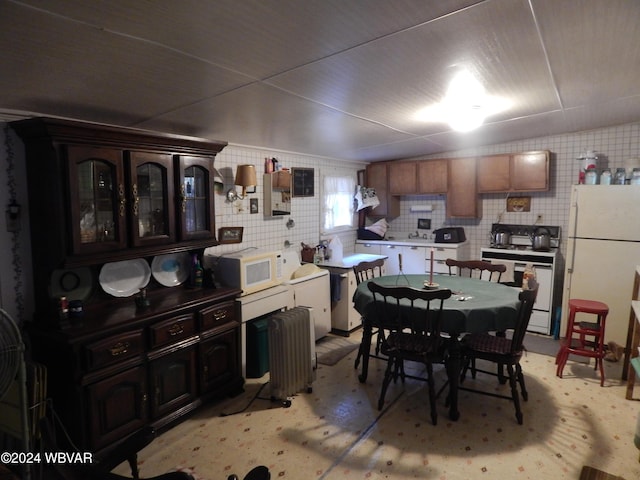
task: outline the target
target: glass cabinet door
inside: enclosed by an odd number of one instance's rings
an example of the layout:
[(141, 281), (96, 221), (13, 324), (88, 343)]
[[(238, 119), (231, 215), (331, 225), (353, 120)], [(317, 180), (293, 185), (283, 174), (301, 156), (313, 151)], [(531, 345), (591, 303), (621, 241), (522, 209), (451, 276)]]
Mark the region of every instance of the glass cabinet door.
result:
[(215, 234), (212, 220), (214, 214), (212, 181), (213, 183), (212, 168), (213, 163), (212, 158), (205, 157), (183, 156), (177, 159), (180, 175), (179, 182), (178, 209), (180, 232), (180, 240), (186, 240), (198, 238), (214, 238)]
[(171, 155), (147, 152), (130, 152), (130, 204), (132, 242), (134, 246), (139, 246), (169, 243), (175, 241), (174, 214), (173, 206), (170, 201), (173, 197), (173, 168)]
[(122, 168), (123, 162), (122, 151), (69, 145), (67, 149), (70, 187), (70, 208), (72, 223), (73, 254), (80, 254), (124, 248), (126, 244), (125, 220), (126, 216), (126, 203)]

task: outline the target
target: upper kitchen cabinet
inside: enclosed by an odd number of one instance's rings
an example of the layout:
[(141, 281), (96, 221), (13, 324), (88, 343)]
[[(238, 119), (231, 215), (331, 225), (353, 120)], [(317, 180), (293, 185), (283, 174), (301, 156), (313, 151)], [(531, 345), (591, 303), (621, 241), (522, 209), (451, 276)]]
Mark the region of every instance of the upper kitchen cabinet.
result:
[(41, 214), (30, 215), (34, 262), (48, 269), (89, 265), (207, 247), (216, 245), (214, 222), (213, 165), (215, 156), (227, 144), (189, 137), (159, 134), (138, 130), (48, 118), (35, 118), (10, 124), (24, 141), (27, 161), (29, 200), (32, 209), (41, 209)]
[(389, 166), (389, 191), (391, 195), (395, 195), (414, 194), (418, 192), (417, 187), (417, 180), (416, 176), (417, 168), (417, 161), (397, 161)]
[(370, 188), (374, 188), (378, 197), (380, 204), (368, 213), (368, 217), (385, 217), (389, 219), (396, 218), (400, 213), (400, 203), (399, 198), (391, 195), (388, 183), (389, 173), (393, 166), (393, 162), (374, 162), (366, 166), (366, 186)]
[(175, 171), (178, 175), (176, 188), (178, 193), (177, 198), (178, 204), (176, 209), (179, 240), (190, 241), (201, 239), (215, 238), (215, 232), (213, 202), (213, 156), (180, 155), (174, 158), (175, 166)]
[(435, 159), (433, 160), (426, 160), (417, 162), (417, 172), (418, 192), (424, 194), (443, 194), (447, 193), (448, 171), (448, 159)]
[(446, 205), (446, 216), (449, 218), (481, 218), (481, 213), (480, 208), (481, 204), (478, 200), (478, 194), (476, 186), (476, 159), (472, 157), (467, 158), (452, 158), (448, 160), (448, 183)]
[(447, 159), (437, 159), (435, 160), (407, 161), (397, 161), (390, 164), (389, 169), (389, 191), (391, 195), (430, 194), (444, 194), (447, 190)]
[(549, 191), (549, 151), (533, 151), (514, 154), (493, 155), (478, 158), (477, 183), (479, 193), (516, 192)]

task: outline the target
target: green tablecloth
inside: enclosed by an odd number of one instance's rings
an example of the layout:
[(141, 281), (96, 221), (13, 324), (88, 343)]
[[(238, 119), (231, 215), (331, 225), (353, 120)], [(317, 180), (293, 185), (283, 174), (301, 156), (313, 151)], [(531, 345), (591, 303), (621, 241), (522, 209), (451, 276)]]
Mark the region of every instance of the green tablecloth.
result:
[[(457, 334), (468, 332), (503, 331), (515, 326), (519, 301), (518, 297), (520, 289), (492, 282), (465, 277), (442, 275), (433, 275), (433, 282), (452, 291), (452, 297), (444, 302), (442, 320), (442, 331), (452, 334)], [(407, 285), (417, 288), (423, 288), (424, 282), (429, 280), (429, 275), (396, 275), (380, 277), (361, 283), (356, 290), (353, 298), (355, 309), (366, 319), (368, 309), (373, 305), (373, 295), (366, 285), (371, 280), (383, 285)]]

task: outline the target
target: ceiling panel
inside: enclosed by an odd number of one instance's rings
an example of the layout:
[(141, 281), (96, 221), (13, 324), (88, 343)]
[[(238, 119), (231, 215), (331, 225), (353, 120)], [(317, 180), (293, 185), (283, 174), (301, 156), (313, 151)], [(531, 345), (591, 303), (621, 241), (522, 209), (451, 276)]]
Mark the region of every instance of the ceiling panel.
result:
[(602, 103), (608, 100), (640, 94), (640, 83), (637, 76), (640, 60), (640, 0), (574, 0), (570, 2), (560, 2), (553, 0), (532, 0), (533, 8), (539, 23), (543, 40), (548, 49), (550, 65), (565, 108)]
[(407, 139), (407, 135), (383, 127), (374, 123), (350, 116), (345, 116), (333, 110), (284, 93), (267, 85), (255, 84), (250, 86), (155, 118), (136, 126), (147, 129), (175, 131), (182, 134), (222, 139), (234, 143), (249, 145), (256, 145), (266, 140), (265, 145), (287, 145), (289, 151), (310, 153), (344, 159), (343, 153), (369, 145), (374, 137), (379, 144)]
[[(499, 119), (538, 113), (558, 108), (552, 81), (534, 23), (528, 13), (525, 1), (497, 0), (466, 9), (464, 14), (453, 15), (365, 45), (270, 79), (269, 83), (276, 85), (288, 91), (356, 116), (366, 118), (397, 129), (418, 134), (436, 133), (442, 130), (442, 125), (428, 125), (412, 119), (417, 110), (439, 101), (445, 95), (448, 82), (462, 67), (472, 72), (488, 89), (490, 94), (507, 98), (514, 102), (509, 111), (495, 117)], [(399, 78), (403, 86), (397, 89)]]
[[(342, 0), (135, 0), (0, 0), (0, 116), (50, 115), (206, 137), (238, 144), (353, 160), (370, 161), (419, 156), (453, 150), (638, 121), (640, 107), (640, 0), (393, 0), (346, 1)], [(484, 127), (467, 134), (453, 133), (446, 124), (417, 122), (413, 117), (416, 110), (441, 99), (454, 72), (464, 66), (482, 82), (489, 93), (512, 101), (510, 109), (490, 117)]]

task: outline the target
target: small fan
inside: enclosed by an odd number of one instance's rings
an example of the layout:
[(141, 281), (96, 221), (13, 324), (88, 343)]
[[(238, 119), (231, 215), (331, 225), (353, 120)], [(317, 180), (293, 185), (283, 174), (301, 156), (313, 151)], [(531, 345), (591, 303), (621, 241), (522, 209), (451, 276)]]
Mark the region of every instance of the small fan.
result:
[(18, 326), (8, 313), (4, 310), (0, 308), (0, 400), (5, 396), (20, 370), (22, 376), (26, 376), (24, 362), (24, 346)]
[[(17, 397), (18, 407), (20, 411), (20, 431), (7, 430), (7, 433), (22, 439), (25, 453), (29, 451), (30, 440), (27, 401), (27, 379), (24, 355), (25, 347), (17, 324), (6, 311), (0, 308), (0, 407), (5, 408), (3, 400), (7, 400), (7, 405), (15, 405), (15, 397)], [(25, 471), (26, 479), (30, 477), (28, 467)], [(10, 395), (8, 394), (17, 387), (17, 391)]]

